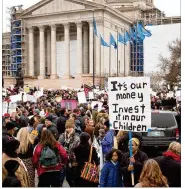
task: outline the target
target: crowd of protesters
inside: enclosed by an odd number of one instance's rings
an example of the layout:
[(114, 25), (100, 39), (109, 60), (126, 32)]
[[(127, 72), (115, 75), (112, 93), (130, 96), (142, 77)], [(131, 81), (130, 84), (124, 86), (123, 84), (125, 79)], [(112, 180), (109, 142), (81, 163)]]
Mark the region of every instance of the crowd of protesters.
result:
[[(108, 97), (106, 93), (95, 96), (96, 100), (102, 100), (102, 107), (98, 109), (98, 103), (92, 107), (90, 102), (86, 104), (80, 104), (74, 109), (69, 109), (61, 107), (61, 103), (56, 101), (54, 97), (62, 96), (62, 99), (69, 99), (78, 100), (76, 90), (44, 90), (43, 95), (37, 99), (37, 103), (21, 101), (17, 102), (16, 112), (6, 113), (3, 116), (2, 151), (3, 149), (2, 162), (3, 171), (2, 174), (3, 187), (62, 187), (65, 179), (70, 187), (132, 187), (131, 172), (134, 171), (134, 179), (135, 187), (181, 187), (181, 144), (177, 142), (172, 142), (166, 152), (161, 156), (153, 159), (149, 159), (146, 153), (141, 150), (141, 142), (140, 135), (136, 133), (131, 140), (133, 157), (129, 158), (129, 147), (128, 132), (124, 131), (117, 131), (110, 129), (109, 116)], [(91, 146), (93, 146), (91, 162), (100, 167), (100, 174), (99, 183), (94, 183), (82, 178), (81, 175), (85, 162), (88, 162)], [(11, 90), (10, 87), (4, 100), (9, 99), (9, 96), (18, 94), (23, 89), (15, 88)], [(44, 161), (44, 155), (48, 155), (48, 158), (53, 158), (52, 166), (47, 165), (48, 161)], [(30, 90), (29, 94), (32, 95), (39, 89), (35, 88)], [(155, 107), (156, 100), (151, 105)], [(47, 154), (49, 149), (52, 150)]]

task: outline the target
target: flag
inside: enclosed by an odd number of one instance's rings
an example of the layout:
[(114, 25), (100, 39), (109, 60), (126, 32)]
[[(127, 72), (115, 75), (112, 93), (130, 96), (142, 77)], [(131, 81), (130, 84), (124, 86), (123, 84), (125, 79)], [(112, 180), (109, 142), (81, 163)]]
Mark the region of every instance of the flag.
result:
[(93, 23), (94, 33), (98, 38), (97, 32), (97, 28), (95, 19), (93, 17)]
[(118, 34), (118, 42), (125, 44), (124, 36), (119, 33)]
[(137, 34), (137, 37), (143, 41), (145, 39), (145, 35), (143, 35), (143, 34), (140, 27), (139, 26), (138, 22), (136, 27), (136, 25), (134, 25), (134, 28)]
[(138, 26), (140, 29), (143, 35), (148, 37), (152, 36), (151, 32), (150, 31), (145, 29), (141, 23), (139, 23)]
[(131, 28), (130, 29), (130, 40), (133, 40), (131, 39), (135, 40), (136, 39), (136, 35), (135, 31)]
[(110, 47), (104, 40), (100, 34), (101, 44), (103, 46)]
[(110, 36), (110, 45), (113, 45), (115, 50), (116, 48), (117, 50), (117, 45), (115, 40), (113, 36), (112, 35), (111, 33)]
[(84, 84), (83, 88), (84, 86), (84, 91), (86, 98), (88, 95), (88, 93), (92, 91), (92, 87), (88, 86), (89, 85)]

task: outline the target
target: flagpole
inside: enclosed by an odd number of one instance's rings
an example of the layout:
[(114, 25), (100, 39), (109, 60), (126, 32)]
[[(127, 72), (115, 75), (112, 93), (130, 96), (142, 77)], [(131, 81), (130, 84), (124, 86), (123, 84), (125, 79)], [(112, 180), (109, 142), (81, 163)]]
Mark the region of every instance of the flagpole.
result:
[(125, 56), (126, 56), (125, 51), (125, 45), (126, 47), (125, 40), (125, 27), (124, 29), (124, 78), (126, 75), (126, 69), (125, 71), (126, 67), (126, 64), (125, 66), (126, 61), (126, 57)]
[(118, 65), (119, 67), (118, 60), (118, 28), (117, 31), (117, 78), (118, 76)]
[[(109, 52), (109, 78), (111, 75), (111, 45), (110, 43)], [(109, 34), (109, 41), (110, 39), (110, 32)]]

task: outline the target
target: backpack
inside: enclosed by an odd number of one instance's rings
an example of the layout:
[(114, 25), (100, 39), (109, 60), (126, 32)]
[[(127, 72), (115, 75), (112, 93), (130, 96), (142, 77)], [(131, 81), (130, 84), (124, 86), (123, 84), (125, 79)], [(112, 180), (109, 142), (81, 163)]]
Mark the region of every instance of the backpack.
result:
[(40, 155), (39, 161), (40, 165), (46, 168), (55, 166), (59, 164), (59, 159), (56, 153), (53, 149), (50, 148), (50, 146), (46, 146), (42, 149), (41, 153), (41, 157)]

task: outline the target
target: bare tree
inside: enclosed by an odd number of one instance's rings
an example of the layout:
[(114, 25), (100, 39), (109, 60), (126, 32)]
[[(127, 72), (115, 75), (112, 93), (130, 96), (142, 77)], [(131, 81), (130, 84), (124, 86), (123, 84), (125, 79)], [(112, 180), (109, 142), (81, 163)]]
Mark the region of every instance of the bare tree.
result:
[(178, 85), (181, 80), (181, 40), (177, 39), (168, 44), (168, 48), (170, 52), (170, 58), (166, 58), (161, 55), (159, 55), (159, 58), (160, 62), (158, 65), (158, 66), (162, 72), (163, 78), (166, 82), (166, 84), (169, 84), (172, 89), (174, 85)]
[(150, 77), (150, 84), (153, 91), (158, 92), (162, 89), (163, 85), (164, 82), (163, 77), (161, 72), (151, 72), (153, 73), (149, 73), (145, 74), (145, 76)]

